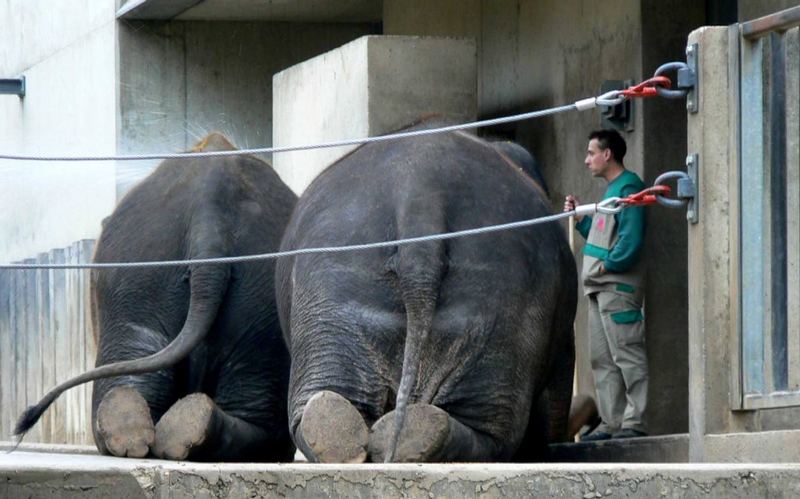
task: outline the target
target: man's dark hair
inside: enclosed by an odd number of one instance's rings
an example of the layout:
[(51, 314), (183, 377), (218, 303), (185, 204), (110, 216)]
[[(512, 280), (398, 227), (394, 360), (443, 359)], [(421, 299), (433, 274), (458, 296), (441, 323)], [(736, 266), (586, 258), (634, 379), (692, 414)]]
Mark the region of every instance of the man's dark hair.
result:
[(589, 140), (596, 139), (601, 150), (610, 149), (614, 158), (618, 163), (623, 164), (623, 160), (627, 150), (626, 142), (616, 130), (597, 130), (590, 133)]

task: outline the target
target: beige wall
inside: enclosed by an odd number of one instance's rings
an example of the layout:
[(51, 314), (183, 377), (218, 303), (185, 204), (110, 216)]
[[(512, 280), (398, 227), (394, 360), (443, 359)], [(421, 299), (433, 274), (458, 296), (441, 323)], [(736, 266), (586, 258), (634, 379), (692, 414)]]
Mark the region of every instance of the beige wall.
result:
[[(637, 81), (650, 76), (659, 64), (674, 60), (685, 60), (684, 49), (688, 33), (703, 22), (705, 14), (703, 3), (681, 0), (663, 2), (627, 0), (586, 1), (578, 0), (445, 0), (432, 4), (423, 0), (384, 0), (384, 33), (389, 34), (420, 34), (476, 37), (478, 47), (479, 69), (479, 117), (486, 118), (561, 105), (598, 94), (602, 80), (629, 79)], [(647, 257), (650, 276), (646, 303), (648, 350), (651, 368), (651, 394), (648, 415), (653, 433), (686, 432), (688, 427), (688, 347), (686, 309), (686, 260), (685, 213), (654, 207), (648, 211)], [(508, 135), (531, 149), (541, 163), (554, 210), (560, 208), (564, 195), (573, 193), (588, 201), (601, 198), (606, 184), (587, 176), (583, 162), (587, 134), (600, 126), (599, 111), (582, 112), (573, 112), (484, 132)], [(630, 148), (624, 163), (650, 183), (661, 171), (683, 169), (686, 149), (686, 115), (683, 101), (661, 102), (636, 102), (634, 131), (624, 135)], [(580, 300), (576, 321), (579, 390), (588, 393), (593, 387), (588, 358), (585, 300)], [(577, 236), (576, 255), (579, 259), (583, 241)]]

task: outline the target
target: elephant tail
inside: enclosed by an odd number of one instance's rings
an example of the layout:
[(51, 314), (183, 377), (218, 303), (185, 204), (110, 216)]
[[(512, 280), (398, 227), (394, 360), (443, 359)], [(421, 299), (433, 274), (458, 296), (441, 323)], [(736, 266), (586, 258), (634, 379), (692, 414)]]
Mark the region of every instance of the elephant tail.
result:
[(186, 319), (180, 333), (163, 350), (143, 358), (123, 361), (98, 367), (75, 377), (57, 386), (48, 392), (37, 404), (29, 406), (18, 419), (14, 432), (18, 445), (26, 433), (39, 419), (44, 412), (64, 391), (81, 384), (103, 378), (127, 375), (134, 375), (157, 371), (172, 366), (187, 356), (205, 337), (216, 317), (218, 309), (224, 297), (231, 270), (228, 265), (208, 265), (191, 268), (190, 295), (189, 305)]
[[(405, 305), (407, 326), (404, 349), (401, 379), (397, 393), (395, 408), (395, 423), (384, 461), (392, 463), (406, 417), (409, 400), (417, 383), (420, 370), (422, 350), (431, 330), (441, 283), (447, 267), (446, 260), (446, 247), (444, 241), (432, 241), (399, 247), (393, 266), (398, 278), (400, 291)], [(445, 231), (445, 226), (443, 222), (403, 229), (402, 215), (399, 226), (400, 237), (410, 237), (421, 234), (432, 234)], [(444, 210), (437, 210), (443, 219)]]

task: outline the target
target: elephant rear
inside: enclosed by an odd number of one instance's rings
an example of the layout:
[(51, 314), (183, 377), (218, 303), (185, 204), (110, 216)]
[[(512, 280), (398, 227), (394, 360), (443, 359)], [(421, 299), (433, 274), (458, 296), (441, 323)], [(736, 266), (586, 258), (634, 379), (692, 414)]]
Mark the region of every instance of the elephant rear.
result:
[[(97, 367), (57, 386), (21, 417), (17, 429), (22, 434), (61, 392), (78, 384), (94, 380), (92, 419), (94, 435), (99, 451), (117, 456), (204, 460), (291, 460), (294, 449), (286, 429), (286, 399), (289, 359), (278, 325), (274, 295), (274, 261), (246, 263), (103, 269), (92, 272), (92, 315), (98, 346)], [(102, 263), (200, 259), (272, 252), (278, 245), (296, 198), (266, 163), (250, 156), (167, 160), (122, 199), (104, 225), (93, 260)], [(234, 148), (219, 134), (211, 134), (195, 149), (208, 151)]]
[[(290, 428), (297, 444), (312, 461), (345, 455), (347, 459), (362, 455), (373, 460), (506, 460), (514, 458), (527, 432), (531, 408), (550, 385), (570, 399), (573, 360), (571, 324), (575, 306), (576, 272), (563, 232), (555, 225), (342, 254), (305, 256), (279, 261), (277, 269), (279, 312), (293, 359), (290, 399)], [(549, 213), (540, 187), (487, 143), (460, 133), (363, 146), (321, 174), (301, 197), (282, 243), (283, 249), (365, 243), (441, 233), (538, 217)], [(331, 452), (324, 436), (349, 427), (351, 454)], [(323, 409), (340, 414), (340, 425), (318, 429), (314, 412)], [(315, 441), (310, 443), (304, 433), (313, 432)]]

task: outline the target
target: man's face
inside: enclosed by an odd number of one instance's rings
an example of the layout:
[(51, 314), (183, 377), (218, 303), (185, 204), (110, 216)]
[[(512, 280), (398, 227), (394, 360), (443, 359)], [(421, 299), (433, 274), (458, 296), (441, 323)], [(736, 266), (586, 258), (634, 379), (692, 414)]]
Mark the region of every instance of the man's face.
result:
[(585, 159), (585, 164), (588, 168), (594, 177), (604, 177), (606, 172), (610, 166), (609, 162), (611, 158), (611, 149), (601, 149), (597, 139), (591, 139), (588, 145), (587, 152)]

